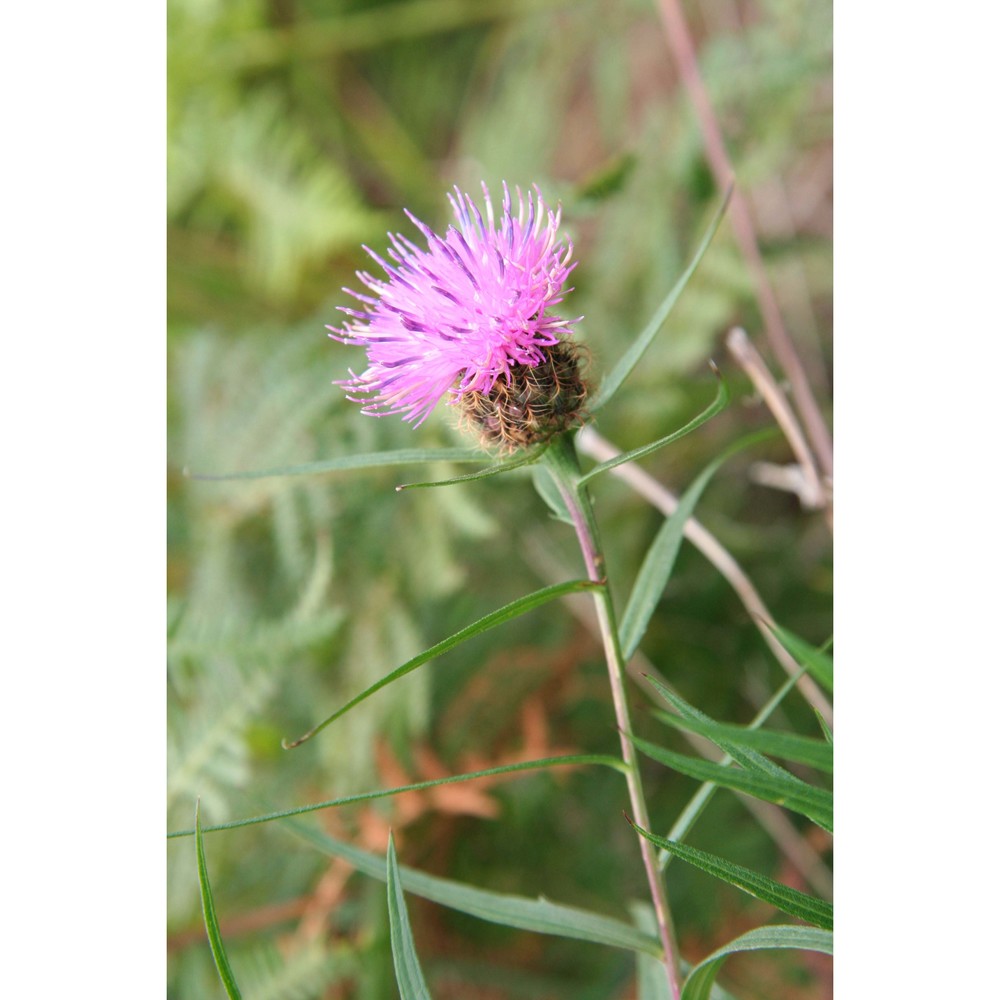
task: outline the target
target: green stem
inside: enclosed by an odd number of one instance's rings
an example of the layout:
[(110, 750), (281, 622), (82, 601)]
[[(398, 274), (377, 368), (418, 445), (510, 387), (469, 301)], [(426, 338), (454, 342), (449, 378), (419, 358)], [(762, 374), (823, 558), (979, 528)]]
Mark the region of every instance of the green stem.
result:
[[(643, 792), (637, 754), (631, 739), (632, 731), (625, 689), (626, 664), (621, 648), (613, 604), (607, 581), (596, 521), (586, 488), (579, 483), (581, 471), (571, 437), (566, 433), (552, 441), (542, 460), (551, 474), (574, 525), (589, 579), (602, 585), (593, 593), (604, 647), (621, 746), (631, 807), (637, 824), (649, 830), (649, 819)], [(665, 887), (653, 846), (641, 835), (638, 840), (646, 872), (663, 949), (663, 959), (672, 999), (680, 1000), (679, 966)]]

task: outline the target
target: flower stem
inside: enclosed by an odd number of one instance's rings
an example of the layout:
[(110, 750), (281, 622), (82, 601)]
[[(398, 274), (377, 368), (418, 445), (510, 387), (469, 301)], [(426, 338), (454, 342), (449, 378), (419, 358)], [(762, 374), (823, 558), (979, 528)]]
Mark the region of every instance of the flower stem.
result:
[[(596, 521), (586, 487), (579, 485), (581, 470), (570, 434), (554, 438), (543, 458), (564, 503), (577, 535), (589, 579), (602, 585), (593, 593), (606, 658), (615, 713), (621, 741), (622, 757), (627, 768), (626, 777), (631, 806), (636, 824), (645, 829), (650, 829), (636, 750), (631, 740), (632, 730), (625, 689), (626, 664), (621, 649), (613, 603), (607, 583)], [(652, 843), (639, 835), (638, 840), (647, 876), (663, 951), (663, 960), (672, 999), (680, 1000), (679, 964), (665, 888)]]

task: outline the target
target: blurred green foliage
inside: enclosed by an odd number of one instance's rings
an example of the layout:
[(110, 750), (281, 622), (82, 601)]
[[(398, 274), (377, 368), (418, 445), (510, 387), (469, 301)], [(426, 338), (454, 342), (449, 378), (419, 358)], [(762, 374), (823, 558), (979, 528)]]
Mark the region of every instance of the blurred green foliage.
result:
[[(396, 494), (397, 482), (467, 471), (441, 465), (416, 478), (390, 469), (315, 477), (205, 483), (182, 475), (268, 468), (356, 452), (463, 443), (445, 407), (419, 429), (362, 416), (333, 385), (361, 355), (324, 337), (369, 246), (382, 250), (387, 228), (412, 235), (403, 206), (437, 227), (447, 222), (446, 189), (537, 183), (548, 201), (560, 200), (579, 263), (566, 311), (579, 316), (595, 382), (644, 324), (680, 272), (718, 201), (689, 102), (677, 81), (653, 0), (168, 0), (169, 463), (168, 482), (169, 828), (191, 827), (198, 795), (205, 824), (509, 760), (518, 753), (618, 750), (599, 645), (568, 611), (553, 605), (469, 643), (387, 689), (295, 752), (279, 747), (419, 650), (533, 588), (581, 574), (572, 534), (550, 519), (526, 472), (447, 489)], [(827, 395), (831, 342), (831, 5), (794, 0), (707, 0), (686, 5), (702, 65), (789, 326), (821, 399)], [(324, 815), (324, 823), (370, 847), (391, 821), (403, 863), (497, 890), (537, 894), (622, 917), (647, 894), (618, 776), (597, 771), (525, 776), (466, 798), (437, 796)], [(384, 890), (312, 854), (276, 825), (205, 837), (222, 932), (245, 997), (394, 997)], [(668, 433), (706, 405), (715, 391), (706, 359), (716, 357), (735, 391), (729, 411), (643, 466), (679, 490), (726, 444), (769, 419), (721, 348), (721, 335), (736, 322), (763, 344), (753, 286), (725, 224), (660, 337), (600, 421), (600, 432), (627, 449)], [(642, 649), (689, 701), (717, 719), (745, 723), (784, 677), (730, 588), (699, 554), (686, 546)], [(418, 948), (435, 997), (631, 997), (632, 956), (513, 932), (408, 898)], [(791, 497), (747, 482), (748, 457), (727, 464), (708, 491), (697, 514), (741, 560), (779, 622), (819, 645), (831, 631), (831, 543), (825, 526)], [(215, 997), (219, 988), (200, 923), (193, 843), (169, 844), (170, 997)], [(699, 872), (675, 864), (669, 882), (682, 950), (694, 959), (760, 919), (761, 911)], [(610, 477), (593, 488), (618, 603), (623, 601), (662, 516)], [(778, 871), (778, 849), (734, 798), (719, 794), (695, 831), (694, 844), (760, 870)], [(825, 997), (825, 979), (788, 954), (760, 966), (732, 960), (723, 977), (740, 996)], [(647, 790), (655, 831), (664, 833), (696, 786), (679, 775), (650, 769)], [(817, 734), (809, 706), (791, 699), (778, 715), (786, 727)], [(752, 457), (790, 461), (780, 439)], [(643, 712), (636, 729), (663, 731)]]

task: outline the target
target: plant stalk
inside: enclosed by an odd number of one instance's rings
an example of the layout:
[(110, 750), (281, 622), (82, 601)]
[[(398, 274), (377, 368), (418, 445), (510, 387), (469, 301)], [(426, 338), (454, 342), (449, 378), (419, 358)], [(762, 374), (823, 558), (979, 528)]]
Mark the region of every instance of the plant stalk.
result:
[[(593, 593), (603, 642), (623, 759), (627, 767), (626, 778), (631, 806), (636, 824), (647, 830), (651, 828), (642, 787), (637, 752), (631, 740), (632, 730), (625, 688), (626, 664), (622, 653), (613, 603), (605, 574), (604, 560), (595, 518), (586, 487), (577, 484), (581, 473), (571, 436), (565, 434), (553, 440), (543, 459), (552, 476), (575, 529), (589, 579), (602, 585)], [(675, 1000), (680, 999), (680, 970), (665, 886), (653, 845), (643, 837), (637, 835), (650, 890), (663, 951), (663, 959), (671, 997)]]

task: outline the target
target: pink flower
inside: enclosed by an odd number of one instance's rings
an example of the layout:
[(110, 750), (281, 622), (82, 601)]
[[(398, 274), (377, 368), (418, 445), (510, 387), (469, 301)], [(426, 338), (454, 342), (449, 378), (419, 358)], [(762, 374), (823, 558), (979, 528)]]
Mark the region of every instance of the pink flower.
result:
[(390, 235), (389, 262), (365, 247), (386, 274), (382, 279), (360, 270), (357, 275), (372, 295), (345, 290), (361, 303), (361, 309), (340, 307), (352, 319), (342, 328), (328, 327), (334, 340), (366, 347), (368, 366), (361, 374), (336, 383), (348, 388), (348, 398), (364, 404), (363, 412), (373, 415), (399, 413), (418, 426), (445, 395), (451, 404), (491, 397), (498, 382), (508, 386), (527, 370), (550, 362), (552, 350), (575, 320), (562, 320), (548, 311), (562, 301), (564, 284), (571, 270), (572, 243), (557, 236), (561, 212), (548, 209), (537, 189), (525, 199), (517, 188), (517, 213), (513, 212), (507, 184), (498, 225), (487, 189), (484, 183), (485, 220), (470, 196), (457, 189), (448, 196), (458, 223), (440, 237), (412, 214), (406, 213), (428, 242), (424, 251), (402, 235)]

